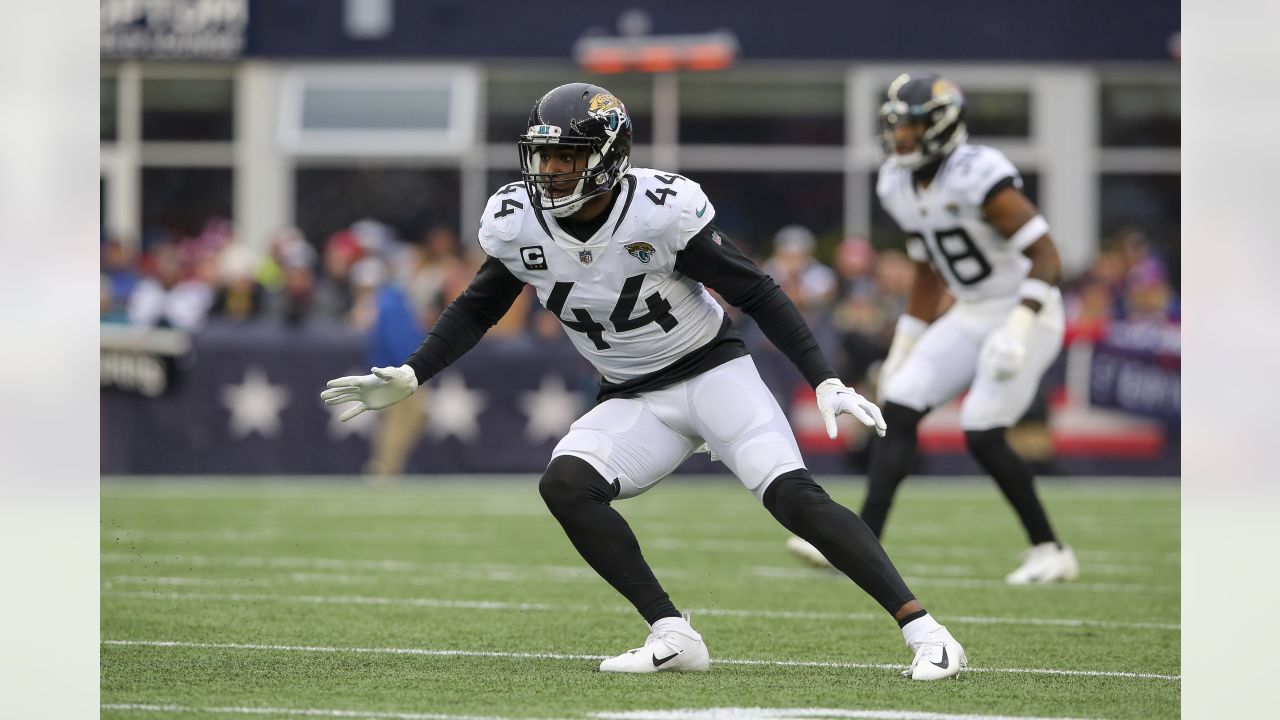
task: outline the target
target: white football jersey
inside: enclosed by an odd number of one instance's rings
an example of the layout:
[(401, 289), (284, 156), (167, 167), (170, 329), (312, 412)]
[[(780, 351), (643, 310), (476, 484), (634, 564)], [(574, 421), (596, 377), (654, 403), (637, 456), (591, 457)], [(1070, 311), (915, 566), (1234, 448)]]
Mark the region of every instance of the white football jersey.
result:
[(715, 211), (698, 184), (680, 175), (632, 167), (620, 182), (620, 193), (607, 220), (589, 240), (583, 243), (560, 228), (552, 215), (534, 210), (522, 182), (505, 185), (488, 200), (479, 232), (479, 241), (486, 254), (501, 261), (513, 275), (535, 288), (541, 304), (559, 317), (575, 347), (609, 382), (620, 383), (658, 371), (715, 338), (722, 324), (723, 310), (700, 284), (675, 270), (676, 254), (714, 217)]
[(907, 235), (907, 253), (913, 261), (932, 262), (958, 300), (975, 301), (1016, 296), (1032, 264), (1022, 251), (1038, 238), (1031, 238), (1021, 246), (1014, 245), (984, 219), (983, 204), (989, 192), (998, 185), (1010, 183), (1021, 190), (1022, 181), (1018, 171), (1000, 151), (986, 146), (962, 144), (946, 158), (927, 188), (918, 190), (913, 181), (911, 170), (900, 168), (890, 158), (881, 168), (877, 184), (877, 192), (882, 205)]

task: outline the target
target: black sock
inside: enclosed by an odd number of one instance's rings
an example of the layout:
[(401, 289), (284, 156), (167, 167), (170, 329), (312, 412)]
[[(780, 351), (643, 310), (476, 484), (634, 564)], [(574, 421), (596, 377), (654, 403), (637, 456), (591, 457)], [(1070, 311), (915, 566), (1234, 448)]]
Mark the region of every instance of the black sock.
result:
[(848, 576), (892, 615), (906, 603), (915, 599), (875, 536), (863, 521), (850, 510), (835, 502), (812, 478), (807, 470), (801, 469), (783, 474), (773, 480), (764, 495), (764, 505), (785, 528), (815, 546), (833, 566)]
[(901, 629), (911, 622), (927, 615), (927, 610), (922, 609), (911, 613), (897, 620), (898, 625)]
[(643, 558), (637, 539), (624, 518), (609, 505), (617, 492), (616, 486), (608, 482), (588, 462), (573, 456), (560, 456), (553, 459), (540, 481), (539, 488), (542, 497), (574, 546), (589, 565), (634, 606), (650, 625), (664, 617), (680, 617), (679, 613)]
[(1026, 463), (1010, 447), (1006, 438), (1006, 428), (995, 428), (987, 431), (966, 431), (966, 443), (971, 454), (987, 473), (991, 475), (1008, 501), (1013, 507), (1024, 527), (1032, 544), (1058, 542), (1034, 488), (1034, 477)]
[(868, 474), (868, 489), (860, 515), (867, 525), (877, 537), (883, 537), (883, 529), (897, 488), (908, 473), (916, 453), (918, 424), (925, 414), (905, 406), (890, 402), (884, 405), (883, 412), (887, 428), (886, 437), (872, 440), (871, 458)]

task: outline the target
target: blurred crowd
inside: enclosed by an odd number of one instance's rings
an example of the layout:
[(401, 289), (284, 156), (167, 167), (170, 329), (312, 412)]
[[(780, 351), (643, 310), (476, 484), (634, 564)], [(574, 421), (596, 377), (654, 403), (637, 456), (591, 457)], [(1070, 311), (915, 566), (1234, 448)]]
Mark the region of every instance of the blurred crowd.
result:
[[(114, 238), (102, 242), (101, 321), (178, 328), (195, 332), (208, 323), (274, 322), (292, 328), (314, 323), (341, 324), (369, 334), (371, 361), (383, 365), (398, 364), (416, 346), (443, 308), (465, 289), (482, 260), (478, 252), (464, 252), (455, 228), (434, 226), (415, 239), (400, 238), (391, 226), (367, 218), (314, 243), (295, 228), (284, 228), (271, 237), (262, 258), (236, 238), (231, 222), (214, 218), (195, 237), (173, 236), (140, 253), (130, 244)], [(867, 237), (853, 235), (823, 246), (807, 228), (791, 224), (753, 248), (742, 245), (798, 305), (825, 347), (838, 350), (839, 370), (848, 383), (860, 383), (886, 354), (897, 316), (904, 310), (914, 271), (912, 262), (898, 249), (876, 249)], [(1114, 320), (1179, 323), (1180, 306), (1166, 264), (1140, 230), (1126, 227), (1107, 238), (1088, 272), (1064, 282), (1070, 335), (1095, 338)], [(490, 334), (554, 341), (564, 338), (562, 327), (549, 313), (532, 312), (537, 303), (530, 288)], [(729, 308), (745, 335), (758, 334), (750, 320)]]

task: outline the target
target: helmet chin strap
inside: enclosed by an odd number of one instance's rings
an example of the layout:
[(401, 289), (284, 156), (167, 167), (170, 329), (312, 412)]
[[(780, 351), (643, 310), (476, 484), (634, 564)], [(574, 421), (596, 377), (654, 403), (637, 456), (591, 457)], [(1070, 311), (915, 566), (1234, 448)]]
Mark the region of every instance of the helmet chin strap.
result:
[[(554, 217), (561, 218), (567, 217), (577, 212), (584, 205), (588, 198), (583, 197), (586, 182), (586, 178), (580, 178), (575, 187), (574, 192), (562, 199), (578, 198), (569, 201), (568, 203), (562, 206), (557, 204), (548, 210)], [(554, 199), (552, 203), (558, 203), (559, 199)]]
[(556, 218), (563, 218), (571, 216), (580, 210), (589, 198), (581, 198), (565, 206), (559, 206), (549, 209), (548, 212)]
[[(563, 218), (573, 215), (577, 212), (590, 200), (604, 193), (595, 193), (586, 197), (582, 197), (587, 191), (588, 178), (584, 177), (578, 181), (574, 193), (567, 197), (579, 197), (563, 206), (554, 207), (548, 210), (554, 217)], [(604, 151), (591, 153), (588, 163), (590, 168), (596, 168), (602, 160)], [(601, 179), (606, 176), (598, 175), (591, 180)], [(613, 188), (611, 183), (609, 189)]]

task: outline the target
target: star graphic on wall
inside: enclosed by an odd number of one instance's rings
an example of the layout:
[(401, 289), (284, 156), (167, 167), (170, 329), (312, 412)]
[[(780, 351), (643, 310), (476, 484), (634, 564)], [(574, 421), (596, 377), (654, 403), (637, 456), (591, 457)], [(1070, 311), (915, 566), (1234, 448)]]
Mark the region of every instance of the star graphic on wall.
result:
[(487, 403), (483, 391), (468, 389), (463, 377), (457, 374), (451, 374), (441, 380), (437, 386), (429, 390), (428, 402), (429, 406), (427, 434), (436, 439), (442, 439), (451, 435), (465, 441), (475, 440), (479, 434), (478, 416)]
[(570, 426), (581, 414), (582, 402), (580, 395), (567, 389), (563, 378), (558, 375), (547, 375), (542, 378), (538, 389), (520, 394), (519, 405), (529, 419), (526, 429), (526, 435), (534, 442), (541, 442), (550, 439), (558, 439), (563, 436)]
[(281, 429), (280, 413), (289, 402), (289, 391), (282, 385), (273, 385), (262, 368), (255, 366), (246, 369), (244, 378), (240, 384), (227, 384), (222, 387), (222, 403), (230, 412), (230, 432), (233, 438), (243, 438), (255, 432), (265, 438), (275, 437)]

